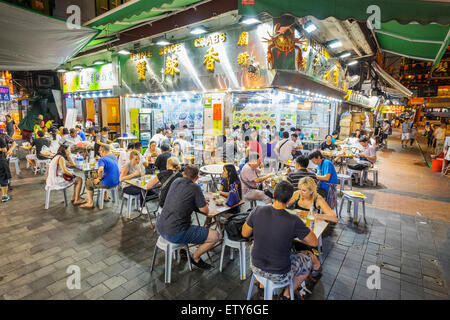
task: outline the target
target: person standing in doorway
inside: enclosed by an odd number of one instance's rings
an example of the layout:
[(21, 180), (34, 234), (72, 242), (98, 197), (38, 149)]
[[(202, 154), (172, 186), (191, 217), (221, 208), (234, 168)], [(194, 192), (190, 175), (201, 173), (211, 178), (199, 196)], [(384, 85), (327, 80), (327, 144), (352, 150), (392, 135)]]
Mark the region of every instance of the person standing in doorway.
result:
[(99, 156), (100, 155), (99, 150), (101, 146), (109, 146), (110, 143), (112, 143), (112, 141), (108, 139), (108, 134), (110, 130), (110, 128), (108, 127), (103, 127), (98, 135), (96, 139), (96, 144), (95, 142), (94, 148), (95, 156)]
[(7, 135), (12, 138), (14, 134), (16, 125), (15, 121), (12, 119), (10, 115), (6, 115), (6, 127)]

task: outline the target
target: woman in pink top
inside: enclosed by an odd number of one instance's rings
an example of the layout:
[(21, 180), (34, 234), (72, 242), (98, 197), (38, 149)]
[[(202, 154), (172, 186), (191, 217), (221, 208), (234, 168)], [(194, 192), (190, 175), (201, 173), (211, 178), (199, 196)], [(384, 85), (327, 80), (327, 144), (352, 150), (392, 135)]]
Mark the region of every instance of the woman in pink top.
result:
[(259, 155), (259, 160), (260, 158), (262, 163), (263, 159), (263, 155), (262, 148), (258, 141), (258, 132), (255, 130), (253, 130), (251, 134), (251, 140), (249, 144), (249, 152), (252, 153), (258, 153)]

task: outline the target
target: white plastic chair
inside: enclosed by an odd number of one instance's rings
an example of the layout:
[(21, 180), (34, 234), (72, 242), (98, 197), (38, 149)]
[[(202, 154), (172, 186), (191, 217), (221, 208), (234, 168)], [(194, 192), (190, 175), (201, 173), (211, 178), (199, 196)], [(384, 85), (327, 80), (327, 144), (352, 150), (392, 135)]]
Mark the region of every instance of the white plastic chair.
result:
[(74, 183), (74, 180), (72, 183), (65, 188), (63, 189), (46, 189), (45, 205), (45, 209), (47, 209), (49, 208), (50, 198), (51, 191), (63, 191), (64, 197), (65, 206), (67, 207), (68, 205), (67, 195), (66, 190), (71, 187)]
[(118, 188), (116, 185), (116, 187), (104, 189), (94, 189), (98, 192), (97, 197), (97, 204), (100, 210), (101, 209), (102, 210), (104, 206), (104, 195), (106, 191), (111, 191), (113, 204), (117, 202), (119, 197), (118, 194)]
[(130, 218), (133, 204), (133, 200), (135, 202), (135, 206), (136, 210), (139, 209), (140, 205), (140, 195), (132, 195), (124, 193), (123, 193), (121, 206), (120, 213), (121, 217), (125, 200), (127, 201), (127, 217)]
[(174, 253), (183, 248), (187, 249), (187, 255), (188, 263), (190, 271), (192, 271), (192, 268), (189, 251), (189, 248), (187, 244), (178, 244), (172, 243), (165, 239), (161, 236), (159, 236), (154, 250), (150, 272), (153, 272), (157, 253), (158, 249), (164, 250), (165, 254), (165, 283), (171, 283), (171, 277), (172, 257)]
[(246, 277), (246, 241), (236, 241), (229, 239), (227, 232), (225, 230), (222, 245), (219, 269), (221, 273), (222, 272), (223, 262), (225, 250), (225, 247), (230, 247), (230, 259), (233, 260), (233, 248), (239, 250), (240, 272), (240, 279), (245, 281)]
[(290, 294), (291, 300), (294, 300), (294, 292), (293, 283), (292, 279), (288, 281), (281, 283), (275, 283), (268, 279), (258, 275), (252, 274), (252, 277), (250, 281), (249, 292), (248, 290), (247, 300), (250, 300), (252, 295), (254, 285), (254, 281), (255, 279), (262, 284), (263, 284), (264, 288), (264, 300), (272, 300), (273, 298), (274, 291), (280, 288), (283, 288), (289, 285), (290, 290)]

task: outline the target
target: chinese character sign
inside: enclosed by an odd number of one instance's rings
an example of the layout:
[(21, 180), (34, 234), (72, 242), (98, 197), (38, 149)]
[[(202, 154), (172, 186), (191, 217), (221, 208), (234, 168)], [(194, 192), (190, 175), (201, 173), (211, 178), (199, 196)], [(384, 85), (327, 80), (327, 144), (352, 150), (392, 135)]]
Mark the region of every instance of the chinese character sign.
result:
[(179, 69), (177, 68), (178, 66), (178, 57), (174, 56), (170, 56), (166, 58), (166, 69), (165, 73), (168, 74), (169, 74), (173, 77), (175, 73), (180, 73)]
[(240, 35), (239, 40), (237, 44), (239, 46), (246, 46), (248, 45), (248, 41), (249, 37), (248, 32), (242, 32)]
[(145, 80), (146, 78), (146, 69), (147, 65), (146, 61), (142, 61), (136, 64), (136, 65), (138, 76), (138, 80)]
[(204, 55), (204, 60), (203, 64), (205, 65), (206, 63), (206, 69), (209, 71), (214, 71), (215, 69), (215, 61), (220, 62), (218, 55), (218, 52), (214, 52), (214, 47), (211, 47), (206, 53), (205, 57)]
[(249, 56), (247, 52), (244, 52), (238, 55), (238, 64), (241, 65), (246, 65), (248, 60)]

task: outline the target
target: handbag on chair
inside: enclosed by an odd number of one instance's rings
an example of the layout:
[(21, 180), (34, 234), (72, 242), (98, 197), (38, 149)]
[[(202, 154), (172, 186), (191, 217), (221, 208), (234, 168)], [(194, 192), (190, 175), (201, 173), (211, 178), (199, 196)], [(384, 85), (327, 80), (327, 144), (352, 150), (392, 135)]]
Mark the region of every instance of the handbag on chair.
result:
[(227, 206), (233, 206), (237, 204), (241, 201), (239, 194), (238, 187), (238, 186), (236, 183), (231, 186), (230, 185), (230, 189), (226, 203)]

